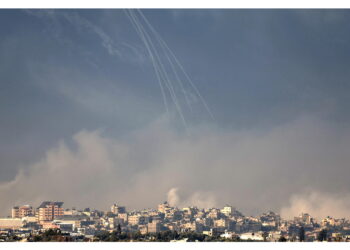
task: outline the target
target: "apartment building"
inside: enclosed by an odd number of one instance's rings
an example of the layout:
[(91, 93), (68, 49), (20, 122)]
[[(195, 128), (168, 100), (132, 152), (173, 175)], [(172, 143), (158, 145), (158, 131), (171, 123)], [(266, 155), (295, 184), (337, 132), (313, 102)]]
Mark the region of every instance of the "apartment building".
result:
[(39, 222), (51, 221), (58, 217), (62, 216), (64, 215), (64, 211), (62, 207), (63, 203), (64, 202), (55, 202), (49, 201), (45, 201), (38, 207), (37, 212), (37, 217)]
[(123, 206), (118, 206), (117, 204), (113, 204), (111, 207), (111, 211), (113, 214), (117, 214), (122, 213), (122, 214), (126, 213), (126, 208)]
[(12, 208), (11, 212), (12, 218), (21, 218), (29, 216), (33, 216), (34, 215), (34, 211), (33, 208), (29, 205), (25, 205), (21, 206), (16, 206)]
[(160, 223), (156, 221), (151, 221), (153, 222), (148, 223), (147, 227), (148, 231), (148, 233), (157, 233), (161, 231), (161, 225)]

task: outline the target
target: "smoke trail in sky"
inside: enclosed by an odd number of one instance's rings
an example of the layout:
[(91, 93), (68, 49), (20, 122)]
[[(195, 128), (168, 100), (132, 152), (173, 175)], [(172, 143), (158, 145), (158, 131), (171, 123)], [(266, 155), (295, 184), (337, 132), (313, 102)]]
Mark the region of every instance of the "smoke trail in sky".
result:
[(165, 53), (164, 53), (166, 58), (170, 65), (173, 73), (174, 73), (176, 80), (176, 81), (181, 89), (181, 90), (184, 95), (187, 104), (191, 110), (192, 112), (192, 107), (190, 101), (189, 101), (187, 93), (182, 82), (174, 64), (172, 60), (171, 59), (170, 54), (166, 53), (169, 47), (167, 45), (164, 41), (156, 31), (153, 27), (140, 10), (138, 10), (140, 14), (140, 15), (153, 33), (158, 42)]
[(139, 26), (151, 45), (151, 47), (153, 50), (157, 60), (158, 66), (159, 69), (162, 74), (165, 83), (168, 88), (171, 97), (180, 116), (185, 127), (187, 128), (186, 119), (185, 121), (184, 115), (177, 96), (174, 89), (172, 82), (164, 64), (162, 61), (160, 56), (153, 41), (152, 40), (149, 33), (148, 34), (146, 30), (138, 19), (138, 17), (132, 13), (131, 14), (134, 18), (134, 20), (138, 23), (138, 27)]
[(136, 31), (140, 37), (144, 44), (148, 52), (152, 62), (156, 75), (158, 82), (160, 86), (163, 97), (163, 99), (167, 112), (169, 112), (168, 107), (167, 100), (163, 85), (161, 80), (160, 73), (158, 70), (158, 68), (156, 62), (154, 58), (153, 53), (149, 45), (147, 40), (146, 40), (144, 35), (138, 24), (134, 21), (134, 17), (129, 13), (126, 10), (125, 12), (126, 14), (130, 20)]
[(154, 67), (161, 77), (163, 79), (164, 83), (168, 89), (171, 98), (174, 103), (178, 113), (187, 131), (187, 124), (184, 115), (177, 97), (173, 86), (169, 76), (165, 67), (161, 60), (161, 57), (160, 57), (155, 45), (146, 29), (138, 19), (138, 18), (134, 13), (130, 11), (129, 16), (131, 21), (134, 22), (134, 27), (136, 26), (138, 30), (138, 33), (141, 37), (148, 49), (147, 49), (150, 55), (150, 57), (153, 63)]
[[(171, 99), (175, 106), (176, 110), (187, 130), (187, 124), (186, 120), (177, 91), (176, 84), (177, 84), (185, 100), (188, 107), (192, 112), (192, 107), (187, 92), (185, 86), (187, 83), (188, 89), (194, 90), (194, 95), (200, 99), (204, 107), (212, 119), (215, 119), (207, 104), (197, 88), (184, 69), (184, 68), (177, 58), (174, 53), (147, 19), (140, 10), (126, 10), (125, 12), (139, 36), (144, 44), (152, 62), (162, 93), (165, 105), (168, 104), (164, 86), (168, 91), (168, 95), (170, 95)], [(168, 111), (168, 106), (166, 106), (166, 107)]]
[[(187, 73), (184, 69), (184, 68), (177, 58), (174, 53), (169, 47), (159, 34), (150, 23), (146, 18), (141, 11), (142, 10), (138, 10), (138, 11), (145, 22), (149, 27), (163, 48), (168, 51), (170, 55), (174, 60), (174, 61), (178, 66), (180, 70), (183, 74), (192, 88), (193, 88), (196, 93), (197, 96), (199, 97), (207, 111), (214, 121), (214, 117), (208, 105), (205, 100), (200, 93), (198, 89), (193, 82)], [(166, 55), (169, 60), (169, 62), (172, 66), (174, 65), (171, 61), (168, 55), (169, 54), (165, 52)], [(175, 69), (173, 69), (177, 77), (178, 75)], [(183, 86), (182, 83), (179, 78), (177, 78), (182, 86)]]
[[(153, 26), (144, 15), (141, 10), (123, 10), (143, 44), (149, 57), (159, 85), (166, 112), (169, 116), (173, 107), (174, 114), (178, 116), (188, 133), (188, 122), (194, 113), (194, 101), (200, 103), (214, 121), (213, 115), (203, 97), (174, 53)], [(108, 52), (111, 56), (122, 56), (121, 51), (117, 47), (124, 46), (130, 47), (134, 50), (133, 46), (115, 42), (113, 38), (101, 28), (78, 14), (65, 12), (51, 11), (38, 12), (28, 11), (29, 14), (37, 16), (41, 18), (48, 18), (56, 21), (54, 22), (66, 21), (78, 28), (86, 29), (96, 35), (102, 41), (102, 45)], [(185, 112), (189, 109), (189, 113)]]

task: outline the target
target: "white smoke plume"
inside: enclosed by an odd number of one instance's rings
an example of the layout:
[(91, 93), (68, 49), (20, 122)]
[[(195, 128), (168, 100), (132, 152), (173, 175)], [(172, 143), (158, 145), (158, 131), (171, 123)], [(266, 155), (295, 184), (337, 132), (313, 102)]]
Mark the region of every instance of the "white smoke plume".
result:
[(174, 206), (179, 206), (180, 200), (180, 199), (177, 193), (178, 189), (179, 188), (171, 188), (167, 194), (167, 203), (168, 201), (169, 205)]
[(215, 197), (212, 193), (208, 192), (195, 192), (191, 194), (187, 198), (183, 198), (181, 199), (179, 195), (179, 188), (171, 188), (167, 194), (167, 200), (169, 204), (169, 205), (173, 206), (182, 207), (195, 206), (199, 208), (208, 208), (215, 207), (217, 204)]
[(293, 195), (290, 199), (288, 206), (281, 208), (281, 216), (290, 219), (303, 213), (308, 213), (319, 221), (329, 216), (336, 218), (349, 218), (350, 195), (339, 195), (335, 194), (323, 193), (316, 191), (306, 191), (305, 193)]

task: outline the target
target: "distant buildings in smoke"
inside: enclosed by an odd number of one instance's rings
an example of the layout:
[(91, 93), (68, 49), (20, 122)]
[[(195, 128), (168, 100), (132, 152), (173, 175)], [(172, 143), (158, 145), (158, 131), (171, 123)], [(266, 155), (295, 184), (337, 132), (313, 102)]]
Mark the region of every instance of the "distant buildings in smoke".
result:
[(227, 239), (237, 239), (251, 241), (294, 241), (298, 240), (315, 241), (322, 232), (323, 238), (345, 241), (350, 240), (350, 222), (345, 219), (337, 219), (330, 217), (325, 218), (319, 222), (309, 214), (303, 213), (292, 220), (285, 220), (275, 213), (271, 211), (256, 217), (244, 215), (232, 206), (227, 205), (222, 208), (210, 208), (202, 209), (195, 207), (189, 207), (179, 208), (172, 206), (167, 202), (159, 204), (156, 209), (147, 209), (128, 212), (125, 206), (121, 206), (116, 203), (111, 206), (109, 211), (92, 210), (88, 207), (81, 211), (75, 208), (63, 210), (63, 202), (51, 201), (44, 201), (35, 210), (31, 205), (16, 206), (12, 208), (11, 213), (12, 218), (0, 218), (0, 241), (2, 232), (14, 232), (20, 235), (27, 234), (34, 235), (39, 233), (43, 230), (58, 229), (69, 235), (93, 240), (95, 236), (102, 232), (115, 232), (119, 233), (138, 232), (142, 235), (150, 235), (166, 231), (175, 231), (181, 233), (194, 232), (209, 237), (217, 237)]

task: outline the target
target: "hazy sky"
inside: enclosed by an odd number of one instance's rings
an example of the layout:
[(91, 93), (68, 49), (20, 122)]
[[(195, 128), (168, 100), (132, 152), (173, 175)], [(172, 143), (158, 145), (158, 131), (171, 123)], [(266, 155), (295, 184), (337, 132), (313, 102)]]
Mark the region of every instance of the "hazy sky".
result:
[[(222, 206), (228, 203), (248, 214), (255, 214), (271, 209), (288, 216), (305, 211), (318, 216), (329, 214), (346, 217), (350, 194), (350, 151), (350, 100), (348, 96), (350, 69), (350, 12), (346, 10), (141, 10), (178, 58), (212, 112), (212, 119), (194, 89), (185, 80), (185, 95), (176, 89), (187, 126), (186, 128), (169, 93), (169, 113), (166, 112), (161, 90), (147, 48), (123, 10), (2, 10), (0, 15), (0, 215), (7, 215), (11, 206), (29, 203), (36, 207), (43, 200), (63, 200), (67, 206), (92, 207), (106, 210), (114, 202), (122, 203), (131, 209), (155, 206), (166, 199), (177, 201), (175, 205)], [(157, 48), (162, 59), (169, 55)]]

